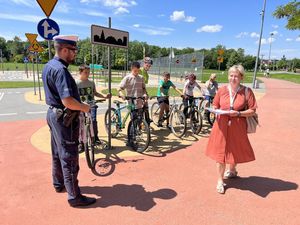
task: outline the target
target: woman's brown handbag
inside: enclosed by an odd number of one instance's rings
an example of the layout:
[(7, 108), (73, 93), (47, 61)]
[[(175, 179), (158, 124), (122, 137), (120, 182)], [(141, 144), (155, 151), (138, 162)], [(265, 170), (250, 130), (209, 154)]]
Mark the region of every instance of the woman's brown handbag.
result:
[[(258, 114), (256, 112), (253, 116), (247, 117), (246, 116), (247, 124), (247, 133), (256, 133), (256, 129), (259, 124), (258, 118)], [(248, 108), (248, 100), (247, 95), (248, 91), (248, 87), (247, 86), (245, 91), (246, 105), (246, 111)]]

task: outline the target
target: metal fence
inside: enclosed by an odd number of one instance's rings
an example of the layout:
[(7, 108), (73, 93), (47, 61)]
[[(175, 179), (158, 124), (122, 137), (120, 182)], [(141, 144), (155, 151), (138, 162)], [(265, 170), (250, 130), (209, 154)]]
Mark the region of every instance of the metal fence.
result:
[[(195, 53), (179, 55), (175, 55), (174, 58), (168, 57), (153, 58), (153, 64), (149, 72), (151, 74), (160, 76), (163, 72), (170, 72), (171, 76), (181, 78), (185, 77), (186, 74), (191, 73), (193, 72), (197, 77), (197, 79), (201, 80), (203, 73), (203, 68), (204, 56), (202, 52), (195, 52)], [(142, 60), (139, 61), (142, 63)]]

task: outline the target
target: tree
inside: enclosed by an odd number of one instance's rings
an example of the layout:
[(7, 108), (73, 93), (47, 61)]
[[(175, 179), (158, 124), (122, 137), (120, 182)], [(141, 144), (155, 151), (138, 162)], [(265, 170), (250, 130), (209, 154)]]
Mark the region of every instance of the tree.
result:
[(243, 59), (242, 59), (237, 51), (234, 51), (230, 56), (230, 57), (226, 65), (227, 67), (228, 68), (234, 65), (241, 64), (243, 63)]
[(296, 0), (291, 2), (290, 2), (285, 5), (282, 5), (278, 6), (276, 10), (272, 15), (278, 19), (286, 18), (287, 20), (286, 28), (290, 30), (300, 30), (300, 2)]
[(250, 55), (246, 55), (244, 58), (243, 63), (244, 68), (247, 70), (254, 70), (255, 65), (256, 57)]

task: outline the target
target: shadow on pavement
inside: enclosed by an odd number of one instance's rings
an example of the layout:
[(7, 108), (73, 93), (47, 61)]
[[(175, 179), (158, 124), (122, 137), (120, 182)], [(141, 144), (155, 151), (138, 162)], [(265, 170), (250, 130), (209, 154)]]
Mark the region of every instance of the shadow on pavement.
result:
[(92, 194), (96, 195), (100, 197), (95, 204), (90, 206), (89, 208), (95, 208), (99, 207), (101, 208), (105, 208), (113, 206), (132, 207), (139, 211), (148, 211), (154, 207), (157, 203), (153, 200), (156, 198), (160, 199), (169, 200), (174, 198), (178, 195), (174, 190), (170, 189), (160, 189), (156, 191), (150, 192), (146, 191), (142, 185), (134, 184), (130, 185), (122, 184), (117, 184), (111, 187), (90, 187), (86, 186), (81, 188), (82, 193), (87, 194)]
[(245, 178), (241, 178), (231, 179), (226, 182), (227, 186), (226, 190), (227, 189), (233, 188), (243, 190), (250, 191), (261, 197), (265, 198), (272, 192), (288, 191), (292, 190), (296, 190), (298, 189), (298, 185), (296, 183), (285, 181), (279, 179), (275, 179), (271, 178), (254, 176), (252, 176)]

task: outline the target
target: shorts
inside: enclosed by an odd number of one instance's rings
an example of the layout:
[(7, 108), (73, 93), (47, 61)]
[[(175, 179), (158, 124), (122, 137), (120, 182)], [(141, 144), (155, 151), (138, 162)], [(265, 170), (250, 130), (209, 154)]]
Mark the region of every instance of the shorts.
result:
[(162, 97), (157, 97), (157, 100), (159, 104), (160, 105), (164, 103), (168, 105), (169, 105), (169, 98), (164, 96)]

